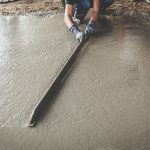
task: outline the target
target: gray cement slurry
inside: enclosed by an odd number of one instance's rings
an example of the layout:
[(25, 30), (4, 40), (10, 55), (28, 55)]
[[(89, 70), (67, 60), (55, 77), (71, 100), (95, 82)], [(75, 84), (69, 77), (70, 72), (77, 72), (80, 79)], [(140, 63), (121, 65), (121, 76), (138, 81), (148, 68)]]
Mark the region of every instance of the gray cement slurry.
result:
[(72, 35), (68, 33), (67, 28), (65, 27), (62, 15), (59, 15), (53, 18), (43, 18), (22, 16), (18, 17), (0, 17), (0, 127), (21, 127), (25, 126), (29, 119), (33, 109), (38, 103), (41, 98), (42, 98), (53, 79), (64, 63), (70, 55), (76, 46), (77, 44)]
[(143, 26), (120, 19), (115, 21), (103, 20), (98, 27), (98, 32), (95, 36), (91, 37), (82, 50), (74, 66), (62, 88), (55, 98), (55, 102), (50, 106), (45, 115), (36, 128), (0, 128), (0, 149), (23, 150), (29, 149), (36, 150), (106, 150), (150, 150), (150, 100), (150, 51), (149, 47), (150, 39), (150, 29), (145, 26)]

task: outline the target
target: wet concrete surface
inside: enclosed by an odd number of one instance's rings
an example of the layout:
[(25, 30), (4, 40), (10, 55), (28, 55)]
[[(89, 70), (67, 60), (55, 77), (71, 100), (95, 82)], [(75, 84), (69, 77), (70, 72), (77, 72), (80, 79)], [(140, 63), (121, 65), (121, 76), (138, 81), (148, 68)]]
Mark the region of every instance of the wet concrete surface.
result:
[[(89, 38), (89, 40), (83, 48), (77, 60), (59, 92), (36, 128), (0, 128), (0, 145), (1, 149), (10, 149), (14, 150), (18, 149), (47, 150), (49, 149), (54, 150), (122, 150), (150, 150), (150, 100), (150, 51), (149, 47), (150, 37), (150, 27), (142, 25), (122, 19), (114, 20), (109, 18), (109, 19), (102, 19), (98, 26), (98, 31), (96, 35)], [(72, 35), (66, 32), (66, 36), (70, 39)], [(46, 75), (43, 75), (43, 78), (47, 79)]]
[(67, 38), (66, 36), (67, 30), (65, 26), (61, 14), (54, 19), (49, 17), (48, 19), (41, 19), (37, 17), (1, 17), (0, 20), (0, 126), (5, 127), (7, 126), (12, 127), (25, 126), (29, 119), (33, 109), (38, 102), (42, 98), (56, 74), (57, 74), (66, 60), (70, 55), (70, 54), (76, 45), (77, 44), (73, 37)]

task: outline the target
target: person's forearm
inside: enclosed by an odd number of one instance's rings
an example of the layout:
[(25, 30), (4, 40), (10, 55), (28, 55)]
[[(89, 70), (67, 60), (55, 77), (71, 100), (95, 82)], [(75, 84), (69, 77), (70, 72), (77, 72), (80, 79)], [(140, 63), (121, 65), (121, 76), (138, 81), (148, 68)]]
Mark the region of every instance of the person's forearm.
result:
[(91, 18), (92, 21), (96, 22), (98, 19), (100, 11), (100, 0), (94, 0), (93, 6), (93, 10)]
[(66, 6), (65, 13), (64, 20), (66, 24), (69, 29), (74, 25), (74, 23), (72, 19), (73, 13), (73, 6), (68, 4)]
[(95, 22), (98, 20), (99, 15), (99, 11), (93, 11), (92, 14), (91, 19), (89, 19)]
[(74, 25), (74, 23), (72, 19), (72, 16), (65, 14), (65, 16), (64, 20), (66, 24), (69, 29)]

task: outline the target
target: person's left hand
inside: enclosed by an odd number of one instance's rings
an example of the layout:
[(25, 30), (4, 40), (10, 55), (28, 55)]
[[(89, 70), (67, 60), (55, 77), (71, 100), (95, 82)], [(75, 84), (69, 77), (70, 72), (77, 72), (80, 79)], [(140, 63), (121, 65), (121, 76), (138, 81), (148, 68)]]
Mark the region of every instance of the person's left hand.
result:
[(85, 30), (85, 34), (87, 34), (87, 35), (95, 33), (96, 26), (96, 22), (95, 22), (91, 20), (90, 20)]

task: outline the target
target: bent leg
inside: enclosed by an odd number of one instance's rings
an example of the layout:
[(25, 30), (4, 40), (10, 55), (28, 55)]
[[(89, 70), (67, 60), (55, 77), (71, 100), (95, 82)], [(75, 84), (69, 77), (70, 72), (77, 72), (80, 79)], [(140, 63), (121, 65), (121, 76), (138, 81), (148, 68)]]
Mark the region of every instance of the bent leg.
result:
[(79, 19), (81, 22), (83, 20), (91, 6), (91, 0), (84, 0), (80, 1), (82, 0), (77, 0), (77, 2), (74, 6), (74, 8), (75, 18)]
[[(82, 21), (86, 15), (88, 11), (92, 6), (93, 1), (89, 0), (84, 0), (80, 1), (82, 0), (77, 0), (77, 2), (74, 6), (74, 14), (75, 18), (80, 19), (78, 20)], [(101, 0), (100, 5), (101, 9), (103, 10), (111, 6), (112, 5), (114, 0)]]

